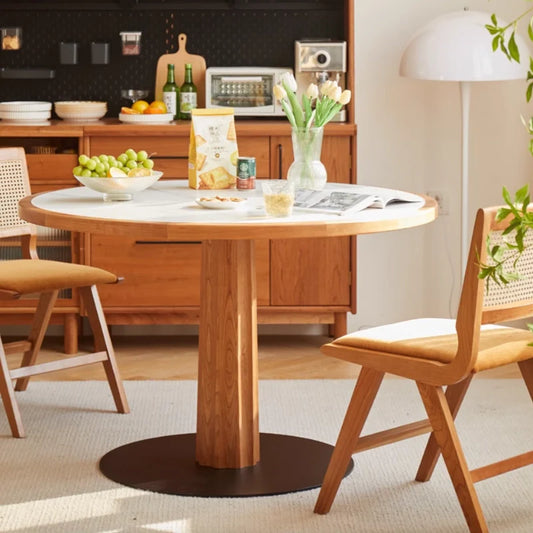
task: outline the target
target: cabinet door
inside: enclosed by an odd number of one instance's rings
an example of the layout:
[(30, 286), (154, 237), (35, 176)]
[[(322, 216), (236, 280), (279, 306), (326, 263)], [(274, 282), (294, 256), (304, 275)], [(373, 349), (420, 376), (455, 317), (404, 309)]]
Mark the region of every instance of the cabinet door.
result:
[[(346, 306), (350, 305), (351, 261), (351, 240), (348, 236), (338, 238), (271, 240), (271, 304), (281, 306), (288, 305), (337, 305)], [(327, 169), (329, 182), (349, 183), (351, 175), (351, 138), (347, 136), (324, 136), (321, 159)], [(282, 178), (286, 177), (288, 169), (293, 160), (292, 145), (291, 138), (287, 137), (271, 137), (271, 145), (273, 177), (278, 179), (280, 171)]]
[[(165, 242), (139, 241), (132, 238), (103, 235), (91, 235), (90, 264), (111, 271), (124, 278), (123, 282), (117, 285), (103, 285), (98, 288), (104, 307), (131, 307), (138, 306), (163, 307), (199, 306), (200, 298), (201, 242)], [(256, 263), (258, 303), (262, 305), (269, 305), (269, 252), (268, 241), (256, 241)]]

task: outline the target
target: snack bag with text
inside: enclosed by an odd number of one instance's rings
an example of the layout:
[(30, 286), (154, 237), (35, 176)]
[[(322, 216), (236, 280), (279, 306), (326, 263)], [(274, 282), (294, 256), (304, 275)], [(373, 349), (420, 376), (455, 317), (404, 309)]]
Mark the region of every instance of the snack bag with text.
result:
[(230, 189), (236, 187), (236, 167), (238, 152), (233, 109), (192, 109), (192, 115), (189, 151), (188, 169), (189, 187), (195, 189)]

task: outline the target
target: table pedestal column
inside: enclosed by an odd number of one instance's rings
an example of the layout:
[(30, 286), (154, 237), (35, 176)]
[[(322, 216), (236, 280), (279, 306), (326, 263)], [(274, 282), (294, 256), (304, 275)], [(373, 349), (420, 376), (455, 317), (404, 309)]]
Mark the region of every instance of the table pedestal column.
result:
[[(202, 248), (202, 267), (199, 360), (197, 433), (163, 436), (130, 443), (108, 452), (100, 461), (100, 469), (109, 478), (131, 487), (170, 494), (213, 497), (270, 495), (310, 489), (319, 486), (325, 474), (333, 449), (332, 445), (303, 437), (259, 432), (258, 421), (257, 323), (255, 266), (253, 254), (254, 241), (204, 241)], [(351, 460), (347, 473), (354, 467)]]
[(258, 397), (257, 384), (257, 314), (254, 254), (254, 240), (224, 241), (204, 241), (202, 251), (201, 310), (200, 314), (196, 459), (200, 465), (218, 468), (240, 468), (255, 465), (259, 460)]

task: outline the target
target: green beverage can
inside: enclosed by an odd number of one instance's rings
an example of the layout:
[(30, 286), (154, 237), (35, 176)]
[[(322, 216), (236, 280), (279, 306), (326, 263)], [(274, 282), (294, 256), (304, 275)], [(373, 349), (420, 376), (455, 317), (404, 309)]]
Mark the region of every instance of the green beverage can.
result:
[(255, 157), (238, 157), (237, 162), (237, 189), (255, 189), (256, 169), (256, 161)]

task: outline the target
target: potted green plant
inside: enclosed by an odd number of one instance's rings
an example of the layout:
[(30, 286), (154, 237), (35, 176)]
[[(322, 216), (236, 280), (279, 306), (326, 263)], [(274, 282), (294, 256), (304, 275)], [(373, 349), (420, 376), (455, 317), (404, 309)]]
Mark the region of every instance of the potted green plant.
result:
[[(533, 213), (528, 208), (530, 203), (529, 186), (525, 185), (516, 192), (513, 198), (507, 188), (503, 187), (503, 198), (506, 205), (499, 210), (497, 216), (498, 220), (502, 220), (507, 217), (512, 217), (509, 227), (504, 232), (505, 240), (500, 244), (494, 245), (488, 240), (487, 247), (489, 262), (480, 265), (479, 277), (487, 280), (487, 285), (492, 281), (500, 285), (505, 285), (518, 278), (515, 267), (525, 247), (525, 237), (529, 229), (533, 228)], [(518, 22), (528, 16), (530, 17), (527, 29), (529, 39), (533, 42), (533, 7), (530, 7), (507, 24), (500, 24), (496, 15), (492, 14), (491, 23), (486, 25), (488, 32), (493, 36), (492, 47), (494, 52), (504, 53), (510, 61), (521, 62), (520, 51), (516, 41), (516, 34)], [(533, 59), (530, 55), (527, 81), (526, 98), (529, 103), (533, 93)], [(529, 144), (529, 150), (533, 155), (533, 116), (528, 120), (522, 119), (531, 137)], [(528, 326), (533, 332), (533, 325)]]

